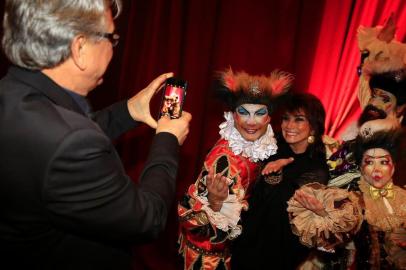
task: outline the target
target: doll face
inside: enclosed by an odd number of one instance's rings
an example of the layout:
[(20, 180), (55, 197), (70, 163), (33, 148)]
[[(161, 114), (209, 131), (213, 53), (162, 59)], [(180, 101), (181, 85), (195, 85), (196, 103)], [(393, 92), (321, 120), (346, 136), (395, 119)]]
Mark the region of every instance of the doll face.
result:
[(361, 172), (364, 178), (368, 183), (376, 188), (382, 189), (387, 183), (392, 182), (392, 176), (394, 172), (394, 166), (392, 158), (389, 152), (383, 149), (379, 148), (374, 148), (366, 151), (363, 156), (361, 166)]
[(381, 89), (376, 88), (372, 90), (372, 95), (362, 113), (359, 120), (360, 129), (360, 133), (365, 136), (368, 136), (379, 130), (386, 130), (398, 128), (400, 125), (400, 119), (396, 115), (396, 105), (397, 101), (395, 96), (389, 92), (385, 91)]
[(268, 109), (266, 105), (260, 104), (243, 104), (238, 106), (233, 114), (235, 125), (236, 128), (244, 139), (248, 141), (254, 141), (260, 138), (266, 131), (271, 118), (268, 113)]
[(392, 94), (391, 93), (378, 88), (374, 88), (372, 92), (372, 95), (368, 103), (369, 104), (387, 113), (387, 114), (395, 109), (396, 105), (396, 97)]
[(299, 110), (295, 112), (287, 112), (283, 114), (281, 128), (283, 137), (288, 144), (295, 153), (301, 153), (305, 152), (309, 144), (307, 140), (312, 133), (312, 129), (310, 123), (303, 110)]

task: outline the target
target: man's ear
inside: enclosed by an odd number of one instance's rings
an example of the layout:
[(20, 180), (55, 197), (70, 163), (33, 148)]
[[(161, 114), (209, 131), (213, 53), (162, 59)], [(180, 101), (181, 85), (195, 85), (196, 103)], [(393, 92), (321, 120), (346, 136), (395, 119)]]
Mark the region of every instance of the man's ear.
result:
[(79, 36), (75, 36), (71, 44), (71, 53), (72, 59), (76, 66), (81, 70), (85, 70), (87, 66), (85, 55), (86, 38), (82, 35), (77, 35)]

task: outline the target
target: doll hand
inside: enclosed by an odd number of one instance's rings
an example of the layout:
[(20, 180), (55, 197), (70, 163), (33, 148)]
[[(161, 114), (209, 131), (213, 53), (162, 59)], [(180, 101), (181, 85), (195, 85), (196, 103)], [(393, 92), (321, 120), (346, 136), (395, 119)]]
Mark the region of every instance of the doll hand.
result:
[(270, 174), (276, 172), (280, 172), (284, 166), (288, 165), (289, 164), (294, 161), (294, 158), (292, 157), (285, 159), (279, 159), (275, 161), (268, 162), (262, 171), (262, 175), (265, 175)]
[(294, 195), (294, 199), (302, 205), (303, 207), (308, 209), (312, 211), (318, 215), (323, 217), (327, 216), (327, 213), (323, 205), (318, 199), (313, 196), (306, 193), (300, 190), (297, 190)]
[(228, 185), (229, 181), (226, 177), (221, 174), (223, 173), (214, 174), (213, 170), (208, 172), (210, 173), (206, 176), (206, 185), (208, 193), (208, 201), (212, 209), (217, 212), (221, 209), (223, 202), (228, 196), (228, 189), (229, 189)]

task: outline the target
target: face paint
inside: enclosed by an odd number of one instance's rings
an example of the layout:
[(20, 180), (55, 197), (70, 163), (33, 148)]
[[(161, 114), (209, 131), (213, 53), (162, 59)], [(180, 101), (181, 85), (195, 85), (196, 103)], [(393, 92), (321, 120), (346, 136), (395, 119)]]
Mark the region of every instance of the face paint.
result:
[(384, 187), (388, 183), (392, 181), (392, 177), (394, 172), (394, 166), (392, 158), (389, 152), (383, 149), (379, 148), (374, 148), (366, 151), (363, 156), (362, 161), (361, 168), (361, 172), (366, 182), (375, 187), (380, 189)]
[(248, 141), (254, 141), (258, 139), (265, 134), (268, 125), (270, 121), (270, 115), (269, 117), (267, 106), (262, 104), (243, 104), (237, 107), (233, 115), (234, 119), (236, 128), (244, 139)]
[(308, 120), (303, 110), (301, 110), (292, 113), (290, 112), (285, 113), (282, 118), (282, 122), (281, 127), (283, 136), (286, 141), (295, 153), (302, 153), (306, 151), (308, 144), (307, 138), (311, 135), (312, 129)]
[(396, 97), (392, 94), (388, 92), (381, 89), (375, 88), (369, 101), (368, 100), (368, 104), (365, 108), (360, 117), (359, 123), (360, 127), (360, 134), (363, 136), (368, 136), (378, 131), (385, 130), (394, 129), (400, 126), (400, 120), (396, 114)]
[(393, 111), (396, 106), (396, 97), (392, 94), (389, 92), (376, 88), (375, 88), (369, 101), (368, 104), (373, 106), (379, 109), (384, 111), (388, 114), (389, 112)]

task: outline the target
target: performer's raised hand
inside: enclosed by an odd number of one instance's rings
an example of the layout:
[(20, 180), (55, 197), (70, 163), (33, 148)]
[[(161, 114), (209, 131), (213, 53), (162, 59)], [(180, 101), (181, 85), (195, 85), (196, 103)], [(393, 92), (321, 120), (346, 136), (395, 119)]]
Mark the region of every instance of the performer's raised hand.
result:
[(226, 200), (228, 196), (228, 188), (229, 190), (228, 183), (228, 179), (221, 173), (214, 174), (213, 170), (209, 170), (209, 172), (207, 176), (206, 177), (206, 185), (208, 193), (208, 201), (210, 205), (211, 208), (215, 211), (220, 211), (221, 208), (223, 204), (224, 200)]

